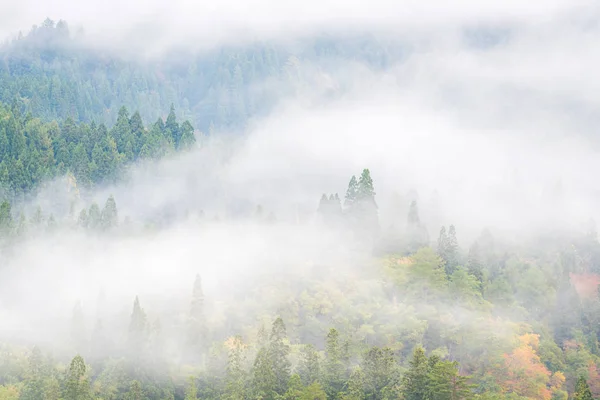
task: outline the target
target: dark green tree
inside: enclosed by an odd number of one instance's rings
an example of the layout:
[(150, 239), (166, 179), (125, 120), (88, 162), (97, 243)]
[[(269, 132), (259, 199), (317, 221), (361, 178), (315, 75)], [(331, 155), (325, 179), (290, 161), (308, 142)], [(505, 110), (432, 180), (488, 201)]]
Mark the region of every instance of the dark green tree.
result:
[(579, 376), (579, 377), (576, 383), (575, 390), (573, 397), (574, 400), (594, 400), (588, 384), (586, 380), (583, 376)]

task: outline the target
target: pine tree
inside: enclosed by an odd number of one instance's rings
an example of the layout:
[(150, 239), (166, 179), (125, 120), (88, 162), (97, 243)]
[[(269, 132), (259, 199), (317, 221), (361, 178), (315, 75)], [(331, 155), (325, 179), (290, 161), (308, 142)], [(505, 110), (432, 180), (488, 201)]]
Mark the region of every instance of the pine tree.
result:
[(72, 360), (67, 373), (65, 389), (63, 395), (64, 400), (86, 400), (91, 399), (90, 385), (86, 375), (87, 368), (83, 359), (81, 356), (77, 355)]
[(275, 392), (282, 396), (287, 390), (287, 385), (290, 378), (291, 364), (289, 360), (290, 347), (287, 343), (287, 336), (285, 324), (279, 316), (273, 323), (272, 329), (269, 340), (269, 354), (274, 372), (275, 378)]
[(397, 368), (393, 353), (390, 348), (386, 348), (372, 347), (365, 355), (361, 363), (361, 368), (364, 373), (365, 383), (364, 387), (367, 398), (378, 399), (383, 399), (385, 390), (394, 386), (397, 381)]
[(252, 389), (255, 397), (258, 398), (270, 399), (276, 397), (276, 387), (277, 379), (272, 361), (267, 348), (261, 347), (256, 356), (252, 370)]
[(452, 275), (455, 269), (458, 264), (458, 244), (456, 235), (456, 231), (454, 225), (450, 225), (448, 232), (448, 238), (445, 251), (446, 253), (446, 258), (445, 269), (448, 276)]
[(358, 183), (355, 176), (353, 175), (348, 185), (348, 186), (345, 197), (344, 208), (349, 211), (356, 200), (358, 192)]
[(43, 365), (42, 355), (40, 350), (36, 345), (32, 351), (29, 358), (29, 363), (25, 382), (19, 398), (25, 400), (36, 400), (45, 398), (44, 391), (44, 385), (42, 371)]
[(326, 338), (326, 355), (323, 373), (323, 385), (328, 398), (334, 398), (342, 391), (345, 380), (345, 372), (346, 368), (341, 359), (342, 357), (342, 350), (339, 341), (340, 340), (338, 331), (334, 328), (331, 328)]
[(175, 109), (173, 104), (171, 104), (170, 110), (169, 114), (165, 123), (165, 129), (171, 137), (173, 145), (174, 145), (175, 149), (179, 148), (180, 139), (181, 135), (179, 124), (177, 123), (177, 119), (175, 113)]
[(301, 356), (300, 361), (298, 367), (298, 374), (302, 380), (303, 384), (307, 386), (315, 382), (319, 381), (320, 377), (321, 368), (320, 363), (320, 358), (318, 353), (313, 345), (304, 345), (301, 351)]
[(11, 204), (5, 200), (0, 205), (0, 236), (9, 236), (13, 227), (13, 221), (11, 209)]
[(98, 229), (101, 225), (101, 214), (100, 209), (97, 203), (94, 202), (90, 207), (88, 214), (87, 225), (90, 229)]
[(344, 392), (341, 397), (342, 400), (362, 400), (371, 397), (366, 397), (364, 388), (365, 384), (365, 376), (360, 368), (355, 368), (352, 372), (348, 381), (346, 385)]
[(402, 394), (404, 399), (409, 400), (422, 400), (428, 398), (430, 386), (429, 381), (429, 377), (430, 365), (424, 350), (422, 347), (418, 347), (413, 351), (413, 356), (409, 364), (409, 368), (402, 377)]
[(432, 364), (429, 375), (429, 398), (433, 400), (461, 400), (475, 397), (472, 391), (474, 386), (468, 383), (469, 377), (459, 375), (458, 370), (458, 363), (449, 361), (438, 361)]
[(196, 139), (194, 135), (194, 129), (188, 120), (182, 123), (180, 130), (181, 134), (180, 139), (178, 147), (178, 150), (183, 151), (193, 148), (196, 142)]
[(141, 306), (137, 295), (134, 301), (133, 309), (130, 320), (129, 329), (129, 348), (134, 358), (139, 358), (141, 356), (146, 344), (147, 324), (146, 315)]
[(118, 213), (116, 203), (113, 196), (111, 194), (107, 200), (101, 214), (100, 218), (100, 222), (102, 229), (107, 230), (117, 226), (118, 224)]
[(240, 336), (236, 336), (227, 341), (229, 349), (227, 369), (225, 381), (225, 394), (224, 398), (228, 400), (243, 400), (245, 397), (246, 375), (243, 366), (245, 359), (245, 346)]
[(474, 242), (472, 246), (470, 247), (468, 257), (467, 266), (469, 274), (473, 275), (478, 279), (480, 283), (483, 283), (484, 276), (483, 275), (483, 267), (478, 243)]
[(575, 388), (575, 392), (573, 396), (573, 400), (593, 400), (593, 397), (588, 384), (586, 380), (583, 376), (579, 376)]

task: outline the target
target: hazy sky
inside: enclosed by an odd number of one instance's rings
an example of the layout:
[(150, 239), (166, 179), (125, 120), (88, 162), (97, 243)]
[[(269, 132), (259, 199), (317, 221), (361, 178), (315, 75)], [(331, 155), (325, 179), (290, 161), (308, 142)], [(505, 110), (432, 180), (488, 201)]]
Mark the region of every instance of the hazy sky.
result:
[(18, 2), (3, 1), (3, 9), (0, 18), (0, 33), (5, 34), (25, 30), (49, 17), (55, 20), (64, 19), (74, 26), (83, 26), (92, 37), (121, 45), (124, 37), (134, 43), (157, 47), (167, 44), (182, 43), (197, 46), (210, 46), (227, 41), (237, 43), (241, 40), (256, 38), (279, 38), (298, 34), (302, 35), (319, 30), (389, 30), (402, 33), (411, 33), (430, 30), (443, 30), (459, 26), (546, 23), (557, 18), (583, 13), (589, 17), (590, 7), (597, 3), (589, 0), (553, 0), (524, 2), (517, 0), (494, 1), (458, 0), (451, 1), (431, 0), (377, 0), (369, 1), (347, 0), (304, 1), (238, 0), (209, 1), (181, 0), (166, 1), (162, 0), (132, 1), (106, 0), (82, 0), (75, 3), (65, 0), (23, 0)]

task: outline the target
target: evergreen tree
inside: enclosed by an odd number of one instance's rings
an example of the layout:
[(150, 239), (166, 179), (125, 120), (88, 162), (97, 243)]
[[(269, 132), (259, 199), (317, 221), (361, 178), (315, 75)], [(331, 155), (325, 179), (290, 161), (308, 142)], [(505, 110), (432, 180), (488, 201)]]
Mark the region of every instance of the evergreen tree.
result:
[(101, 214), (100, 218), (100, 222), (102, 229), (107, 230), (117, 226), (118, 224), (118, 213), (116, 203), (113, 196), (111, 194), (107, 200)]
[(235, 336), (228, 341), (228, 345), (229, 349), (227, 369), (225, 381), (225, 389), (224, 398), (228, 400), (242, 400), (245, 398), (244, 394), (246, 391), (246, 375), (243, 366), (245, 359), (244, 350), (245, 352), (245, 346), (240, 336)]
[(422, 347), (417, 347), (414, 351), (411, 361), (409, 363), (409, 369), (404, 374), (402, 378), (402, 395), (405, 400), (423, 400), (428, 398), (430, 386), (429, 379), (430, 365), (424, 350)]
[(190, 121), (186, 121), (181, 124), (180, 130), (180, 138), (178, 146), (178, 150), (184, 151), (193, 148), (196, 142), (196, 139), (194, 135), (194, 130), (192, 126), (189, 122)]
[(473, 386), (468, 383), (469, 377), (459, 375), (458, 370), (458, 363), (449, 361), (436, 361), (431, 367), (429, 377), (429, 398), (433, 400), (458, 400), (469, 399), (475, 397), (472, 391)]
[(165, 127), (164, 131), (170, 136), (173, 144), (176, 149), (179, 148), (180, 139), (181, 135), (179, 124), (177, 123), (177, 119), (175, 113), (174, 105), (171, 103), (170, 111), (165, 123)]
[(342, 391), (345, 380), (345, 372), (346, 368), (342, 361), (342, 352), (338, 330), (331, 328), (326, 338), (326, 355), (323, 372), (323, 385), (328, 398), (334, 398)]
[(11, 232), (13, 225), (13, 221), (11, 209), (11, 204), (5, 200), (0, 205), (0, 236), (8, 236)]
[(43, 376), (43, 361), (41, 351), (36, 345), (30, 354), (27, 375), (25, 379), (25, 383), (20, 395), (19, 399), (28, 400), (34, 400), (43, 399), (45, 396)]
[(147, 323), (146, 315), (140, 305), (138, 297), (136, 295), (134, 302), (133, 309), (130, 320), (129, 329), (129, 349), (134, 358), (138, 358), (141, 357), (143, 351), (146, 343)]
[(482, 262), (478, 243), (474, 242), (472, 246), (470, 247), (468, 257), (467, 266), (469, 274), (473, 275), (478, 279), (481, 284), (484, 278), (483, 270), (483, 266)]
[(358, 193), (358, 183), (355, 176), (353, 175), (348, 185), (348, 186), (345, 197), (344, 208), (349, 211), (356, 200)]
[(271, 357), (270, 358), (268, 349), (261, 347), (256, 356), (252, 370), (252, 388), (255, 398), (274, 399), (277, 395), (276, 391), (277, 378)]
[(279, 316), (273, 323), (269, 341), (269, 357), (271, 361), (275, 377), (275, 392), (281, 395), (285, 394), (287, 390), (287, 385), (290, 378), (291, 364), (289, 360), (290, 347), (287, 341), (286, 327), (282, 319)]
[(320, 378), (321, 367), (320, 358), (318, 353), (313, 345), (306, 345), (302, 347), (300, 361), (297, 370), (303, 384), (307, 386), (315, 382), (318, 382)]
[(573, 395), (573, 400), (594, 400), (588, 384), (586, 380), (583, 376), (579, 376), (575, 387), (575, 391)]
[(77, 355), (71, 362), (67, 374), (65, 388), (63, 395), (64, 400), (86, 400), (91, 399), (90, 385), (86, 375), (87, 368), (83, 359), (81, 356)]
[(90, 207), (88, 214), (87, 221), (87, 226), (91, 229), (96, 229), (100, 228), (101, 224), (101, 212), (99, 207), (97, 203), (94, 202)]
[(365, 394), (365, 376), (360, 368), (355, 368), (352, 372), (348, 381), (344, 392), (341, 397), (342, 400), (362, 400), (368, 398)]
[(388, 392), (397, 382), (397, 369), (396, 364), (392, 350), (389, 348), (372, 347), (365, 355), (361, 363), (361, 370), (364, 371), (364, 387), (367, 398), (372, 399), (384, 399), (386, 391)]
[(448, 276), (452, 275), (455, 269), (458, 264), (458, 244), (456, 236), (456, 231), (454, 225), (450, 225), (448, 232), (448, 238), (445, 251), (446, 257), (445, 269)]

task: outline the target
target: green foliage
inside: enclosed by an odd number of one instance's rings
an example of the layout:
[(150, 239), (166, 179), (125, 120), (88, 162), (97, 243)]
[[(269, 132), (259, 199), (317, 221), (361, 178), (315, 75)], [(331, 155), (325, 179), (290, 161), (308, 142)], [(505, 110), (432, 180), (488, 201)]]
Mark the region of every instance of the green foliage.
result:
[(592, 395), (588, 384), (586, 380), (583, 376), (579, 376), (575, 387), (574, 400), (593, 400), (593, 396)]
[[(71, 118), (67, 118), (60, 124), (54, 121), (43, 123), (41, 119), (23, 115), (16, 109), (4, 110), (0, 103), (0, 114), (6, 114), (0, 121), (0, 193), (19, 199), (38, 187), (48, 179), (71, 172), (79, 185), (87, 187), (117, 180), (126, 167), (139, 159), (148, 158), (158, 159), (177, 149), (185, 150), (193, 147), (195, 143), (194, 128), (187, 120), (180, 127), (172, 109), (167, 124), (156, 124), (147, 131), (144, 127), (140, 115), (136, 112), (130, 119), (126, 107), (121, 107), (116, 123), (109, 131), (105, 125), (77, 123)], [(173, 137), (177, 138), (177, 147), (173, 145)], [(176, 130), (176, 136), (172, 134), (171, 130)]]

